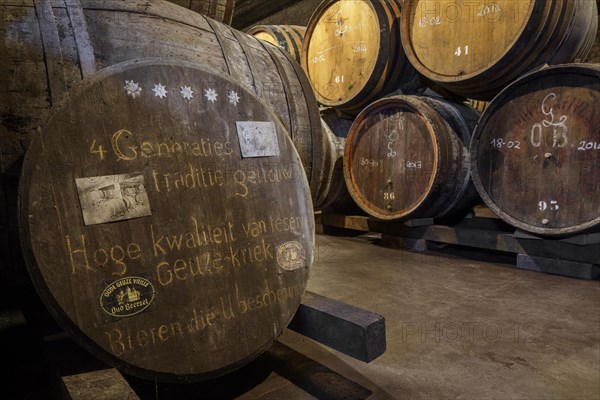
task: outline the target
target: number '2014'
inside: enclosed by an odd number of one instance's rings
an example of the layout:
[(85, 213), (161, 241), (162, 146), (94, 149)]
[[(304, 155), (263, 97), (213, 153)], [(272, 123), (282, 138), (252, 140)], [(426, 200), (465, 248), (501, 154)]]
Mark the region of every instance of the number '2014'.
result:
[(591, 142), (581, 141), (577, 149), (578, 151), (595, 150), (600, 150), (600, 143), (598, 142)]

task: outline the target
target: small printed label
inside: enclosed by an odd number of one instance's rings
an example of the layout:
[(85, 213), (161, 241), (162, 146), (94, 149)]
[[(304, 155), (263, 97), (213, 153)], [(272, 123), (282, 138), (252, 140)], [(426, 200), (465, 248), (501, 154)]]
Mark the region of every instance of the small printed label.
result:
[(75, 179), (85, 226), (122, 220), (126, 220), (151, 215), (151, 211), (142, 173), (101, 176)]
[(290, 241), (283, 244), (278, 248), (277, 253), (277, 259), (278, 265), (282, 268), (286, 270), (292, 271), (300, 268), (305, 265), (305, 254), (303, 246), (298, 242), (294, 241)]
[(277, 156), (280, 154), (276, 132), (275, 124), (271, 122), (241, 121), (237, 121), (236, 124), (241, 151), (244, 158), (258, 157)]
[(151, 282), (144, 278), (138, 277), (126, 277), (111, 283), (105, 288), (100, 297), (100, 304), (103, 310), (108, 314), (114, 317), (128, 317), (139, 313), (143, 311), (152, 303), (155, 293), (155, 289)]

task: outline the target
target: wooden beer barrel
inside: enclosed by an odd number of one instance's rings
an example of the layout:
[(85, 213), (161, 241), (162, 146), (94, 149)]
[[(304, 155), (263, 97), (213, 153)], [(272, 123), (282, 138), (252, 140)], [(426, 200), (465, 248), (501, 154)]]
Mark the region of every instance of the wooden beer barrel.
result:
[[(118, 64), (95, 75), (70, 94), (42, 125), (27, 151), (20, 187), (20, 237), (26, 264), (36, 288), (51, 313), (68, 332), (94, 355), (127, 373), (153, 380), (188, 381), (212, 378), (237, 368), (266, 350), (288, 324), (299, 305), (313, 259), (314, 237), (313, 212), (308, 184), (297, 153), (281, 122), (259, 98), (229, 77), (193, 66), (152, 60)], [(112, 215), (105, 213), (105, 203), (88, 203), (86, 193), (103, 191), (110, 201), (118, 201), (130, 186), (146, 199)]]
[(294, 25), (256, 25), (247, 30), (246, 32), (260, 39), (280, 47), (290, 54), (298, 63), (301, 63), (301, 56), (302, 44), (306, 28), (306, 27)]
[(500, 218), (520, 229), (542, 235), (572, 235), (600, 227), (600, 134), (600, 64), (572, 64), (547, 68), (527, 75), (510, 85), (495, 98), (482, 116), (474, 135), (471, 150), (474, 183), (483, 200)]
[(585, 0), (526, 0), (522, 1), (500, 0), (489, 2), (477, 2), (446, 0), (405, 0), (402, 16), (402, 44), (407, 56), (419, 73), (451, 91), (469, 98), (488, 100), (521, 75), (544, 64), (561, 64), (584, 59), (590, 50), (597, 30), (598, 18), (595, 1)]
[(346, 138), (352, 124), (352, 120), (339, 117), (330, 110), (322, 112), (321, 116), (322, 120), (323, 142), (323, 164), (321, 169), (323, 172), (320, 186), (316, 197), (313, 202), (315, 209), (325, 209), (327, 208), (342, 211), (347, 211), (353, 209), (354, 203), (347, 190), (343, 174), (343, 155)]
[(318, 7), (310, 19), (303, 42), (302, 65), (312, 83), (317, 99), (321, 104), (343, 110), (350, 113), (357, 113), (373, 100), (395, 90), (401, 85), (415, 79), (414, 70), (405, 56), (400, 43), (400, 3), (395, 0), (325, 0)]
[(420, 218), (432, 218), (455, 217), (464, 212), (468, 212), (477, 200), (476, 192), (472, 183), (468, 147), (472, 131), (478, 118), (478, 113), (462, 104), (452, 104), (441, 99), (426, 97), (398, 95), (381, 99), (371, 104), (358, 115), (351, 128), (346, 143), (344, 157), (344, 175), (348, 189), (357, 204), (367, 213), (382, 220), (404, 220)]
[[(166, 1), (79, 0), (60, 2), (26, 0), (0, 3), (0, 23), (5, 37), (0, 42), (0, 114), (0, 165), (2, 177), (0, 191), (0, 272), (11, 279), (22, 264), (16, 242), (16, 191), (21, 162), (31, 136), (41, 124), (43, 114), (59, 102), (68, 90), (78, 85), (82, 79), (105, 67), (135, 58), (152, 57), (193, 62), (226, 74), (258, 95), (282, 121), (297, 148), (312, 188), (316, 190), (321, 174), (317, 169), (321, 162), (321, 129), (319, 111), (310, 84), (301, 68), (286, 53), (255, 38)], [(195, 97), (207, 95), (196, 92)]]

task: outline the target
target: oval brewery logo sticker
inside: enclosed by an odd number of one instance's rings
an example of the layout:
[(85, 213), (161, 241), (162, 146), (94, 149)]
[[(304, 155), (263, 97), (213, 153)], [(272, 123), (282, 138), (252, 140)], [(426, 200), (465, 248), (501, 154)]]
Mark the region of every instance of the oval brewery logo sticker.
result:
[(277, 261), (280, 267), (286, 270), (292, 271), (304, 266), (305, 256), (304, 248), (299, 242), (295, 241), (291, 241), (283, 244), (278, 248), (277, 253)]
[(139, 277), (126, 277), (118, 280), (108, 285), (101, 294), (100, 303), (103, 310), (108, 314), (115, 317), (128, 317), (139, 313), (146, 309), (151, 303), (154, 297), (155, 293), (154, 287), (151, 282), (146, 279)]

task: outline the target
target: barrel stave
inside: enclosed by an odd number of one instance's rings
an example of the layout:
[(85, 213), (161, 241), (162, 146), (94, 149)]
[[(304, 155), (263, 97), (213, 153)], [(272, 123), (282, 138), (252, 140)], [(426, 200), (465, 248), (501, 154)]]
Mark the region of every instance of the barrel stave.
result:
[(344, 148), (347, 136), (352, 124), (352, 120), (343, 118), (338, 116), (331, 110), (323, 110), (321, 116), (323, 127), (323, 143), (322, 170), (321, 180), (317, 196), (314, 201), (314, 205), (316, 209), (324, 209), (337, 211), (350, 212), (360, 211), (355, 204), (348, 192), (344, 178), (343, 171), (343, 162)]
[(301, 61), (301, 53), (303, 40), (306, 28), (302, 26), (292, 25), (256, 25), (245, 31), (249, 34), (262, 40), (280, 47), (292, 56), (293, 59), (300, 63)]

